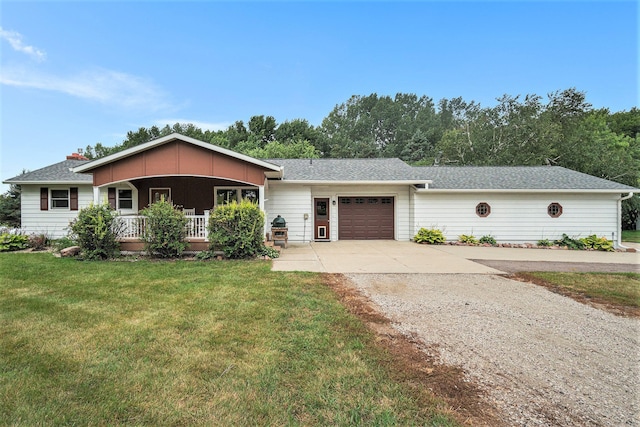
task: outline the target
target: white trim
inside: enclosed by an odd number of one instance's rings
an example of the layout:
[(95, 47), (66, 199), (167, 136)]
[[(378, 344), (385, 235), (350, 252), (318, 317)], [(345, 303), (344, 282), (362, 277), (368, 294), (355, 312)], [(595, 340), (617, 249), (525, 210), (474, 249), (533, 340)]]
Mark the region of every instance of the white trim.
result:
[(84, 164), (73, 168), (72, 171), (78, 173), (86, 172), (98, 167), (136, 154), (164, 144), (178, 140), (215, 152), (260, 166), (266, 169), (277, 172), (282, 176), (282, 167), (227, 149), (189, 137), (176, 133), (171, 134), (113, 154)]
[(242, 190), (257, 190), (258, 194), (258, 199), (259, 207), (262, 209), (264, 205), (264, 191), (262, 186), (252, 185), (247, 186), (214, 186), (214, 207), (218, 206), (217, 199), (217, 190), (236, 190), (236, 200), (238, 203), (242, 201)]
[(431, 180), (402, 180), (392, 181), (388, 180), (382, 181), (376, 181), (372, 180), (360, 181), (352, 180), (354, 181), (336, 180), (289, 180), (284, 179), (276, 181), (285, 184), (295, 184), (318, 185), (332, 186), (335, 185), (411, 185), (413, 186), (421, 184), (430, 184)]
[[(66, 188), (48, 188), (49, 193), (48, 198), (49, 196), (49, 210), (62, 210), (71, 211), (71, 205), (70, 188), (66, 187)], [(54, 200), (60, 200), (66, 200), (68, 206), (62, 207), (58, 207), (54, 206)], [(66, 191), (66, 198), (57, 197), (54, 199), (53, 194), (54, 191)]]
[(12, 180), (2, 181), (3, 184), (14, 185), (92, 185), (93, 181), (92, 179), (87, 181), (65, 181), (51, 180), (45, 181), (41, 180), (37, 181), (16, 181)]
[(438, 193), (442, 194), (445, 193), (563, 193), (586, 194), (590, 193), (594, 194), (620, 194), (630, 191), (623, 189), (426, 189), (416, 188), (416, 192), (421, 194)]

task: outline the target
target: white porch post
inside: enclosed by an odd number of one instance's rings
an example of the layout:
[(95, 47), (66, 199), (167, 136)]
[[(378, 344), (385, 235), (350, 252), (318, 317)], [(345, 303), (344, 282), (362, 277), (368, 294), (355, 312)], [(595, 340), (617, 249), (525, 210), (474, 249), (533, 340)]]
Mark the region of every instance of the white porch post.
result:
[(262, 186), (258, 186), (258, 192), (259, 206), (262, 211), (263, 211), (264, 215), (265, 223), (264, 221), (263, 237), (265, 237), (268, 229), (267, 226), (267, 215), (265, 203), (265, 187), (264, 185)]
[(99, 205), (100, 203), (100, 188), (94, 186), (93, 189), (93, 202), (95, 205)]

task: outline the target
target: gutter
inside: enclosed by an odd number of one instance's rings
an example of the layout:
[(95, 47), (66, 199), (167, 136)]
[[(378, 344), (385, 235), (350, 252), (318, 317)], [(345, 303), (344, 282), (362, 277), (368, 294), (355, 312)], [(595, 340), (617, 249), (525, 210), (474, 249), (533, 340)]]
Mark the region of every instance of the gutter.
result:
[(618, 248), (621, 248), (627, 250), (631, 248), (622, 245), (622, 219), (621, 217), (622, 213), (621, 202), (629, 199), (634, 196), (634, 192), (629, 192), (626, 196), (622, 196), (618, 199), (617, 203), (618, 217), (617, 221), (618, 235), (617, 244)]

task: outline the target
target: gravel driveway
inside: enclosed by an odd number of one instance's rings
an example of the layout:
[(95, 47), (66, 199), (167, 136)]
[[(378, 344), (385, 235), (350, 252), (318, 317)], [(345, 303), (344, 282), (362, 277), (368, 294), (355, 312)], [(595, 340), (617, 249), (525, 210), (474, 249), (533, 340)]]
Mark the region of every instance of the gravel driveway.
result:
[(437, 355), (444, 364), (461, 366), (469, 377), (487, 391), (492, 404), (502, 411), (509, 424), (520, 426), (640, 426), (640, 319), (619, 317), (579, 303), (532, 284), (514, 281), (500, 276), (463, 274), (345, 274), (401, 331), (417, 335), (431, 348), (436, 348)]

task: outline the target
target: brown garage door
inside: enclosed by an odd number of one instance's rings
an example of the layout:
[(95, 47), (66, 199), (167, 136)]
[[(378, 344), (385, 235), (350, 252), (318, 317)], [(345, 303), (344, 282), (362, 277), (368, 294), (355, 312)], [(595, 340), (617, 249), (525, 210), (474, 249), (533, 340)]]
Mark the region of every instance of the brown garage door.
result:
[(339, 197), (338, 228), (339, 234), (337, 239), (344, 240), (394, 239), (394, 197)]

